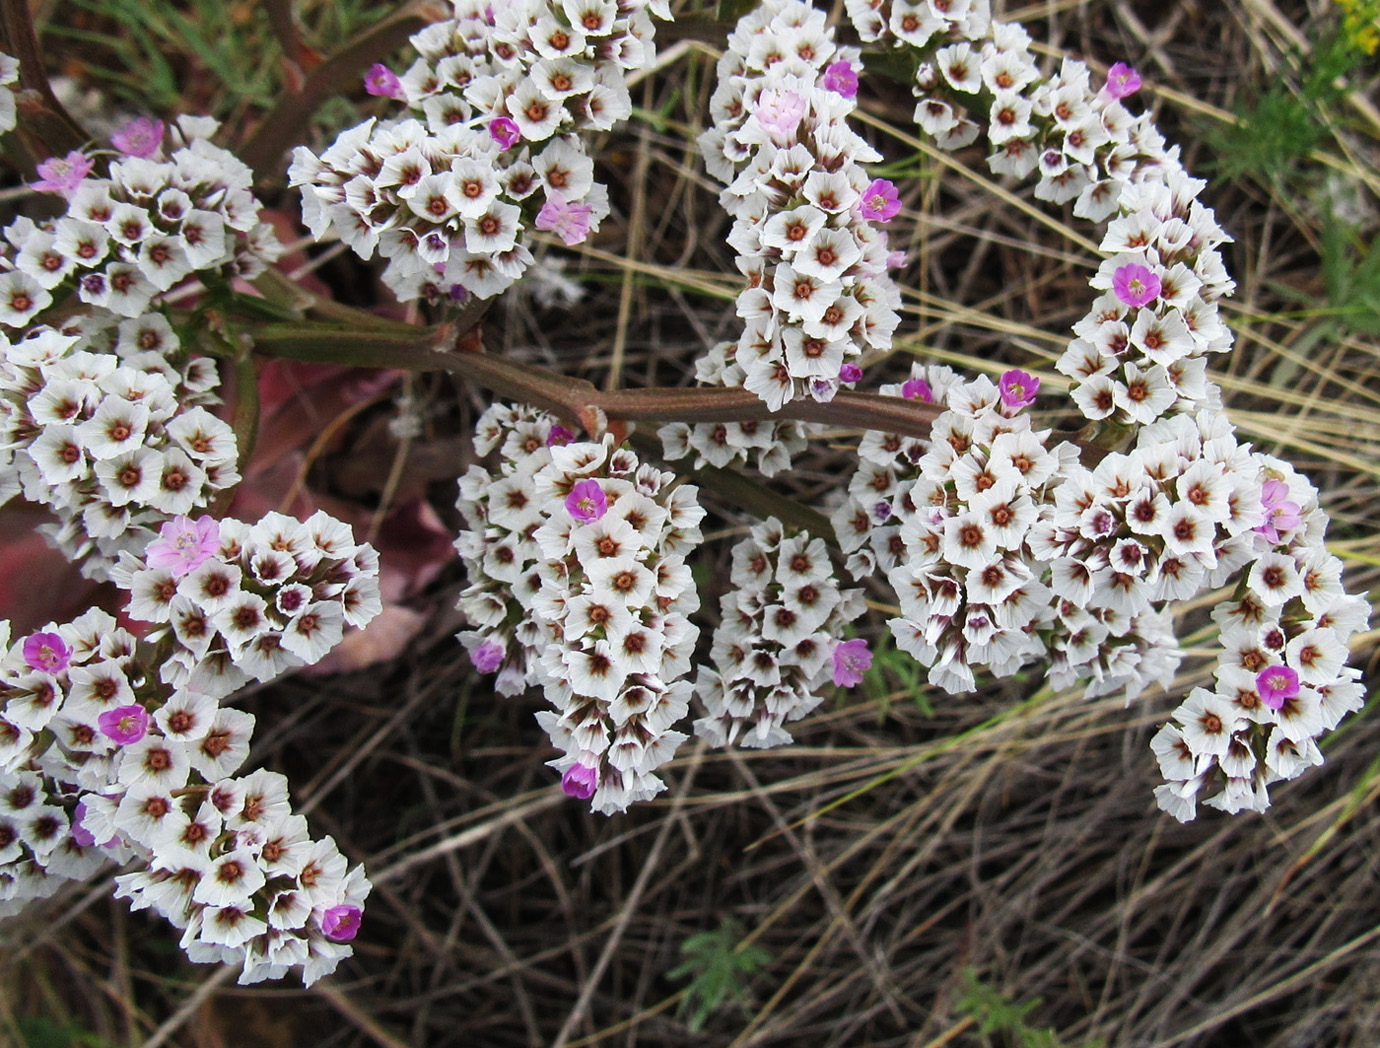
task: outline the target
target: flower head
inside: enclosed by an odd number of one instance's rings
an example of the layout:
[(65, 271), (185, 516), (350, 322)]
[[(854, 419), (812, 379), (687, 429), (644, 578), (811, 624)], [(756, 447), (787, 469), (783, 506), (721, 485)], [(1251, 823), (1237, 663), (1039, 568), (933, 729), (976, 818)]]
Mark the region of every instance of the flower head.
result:
[(487, 130), (491, 138), (506, 150), (516, 144), (521, 138), (521, 131), (518, 124), (508, 117), (497, 117), (489, 122)]
[(40, 632), (29, 636), (23, 643), (23, 657), (29, 667), (38, 671), (53, 674), (60, 673), (67, 668), (73, 653), (57, 633)]
[(365, 90), (370, 95), (400, 99), (404, 98), (405, 94), (400, 79), (389, 69), (381, 63), (375, 63), (366, 73), (364, 79)]
[(563, 792), (570, 797), (583, 800), (591, 797), (595, 792), (598, 782), (598, 774), (596, 769), (577, 762), (565, 771), (562, 777), (561, 784)]
[(1136, 307), (1143, 306), (1159, 297), (1162, 289), (1162, 283), (1160, 277), (1147, 267), (1136, 263), (1131, 263), (1117, 268), (1113, 276), (1113, 289), (1118, 299), (1126, 305)]
[(162, 525), (158, 538), (150, 543), (146, 552), (147, 567), (167, 570), (177, 579), (197, 569), (217, 551), (220, 542), (219, 525), (214, 518), (204, 515), (194, 521), (185, 516), (175, 517)]
[(873, 657), (865, 640), (857, 638), (842, 642), (835, 646), (832, 654), (834, 683), (839, 686), (852, 687), (861, 683), (864, 674), (871, 666)]
[(1300, 690), (1298, 673), (1289, 666), (1269, 666), (1257, 675), (1257, 691), (1263, 704), (1274, 710), (1282, 709), (1285, 701), (1298, 695)]
[(112, 709), (100, 714), (98, 718), (98, 725), (102, 733), (120, 745), (126, 745), (137, 742), (146, 735), (149, 719), (148, 713), (138, 703)]
[(862, 216), (868, 220), (878, 222), (888, 222), (900, 212), (901, 206), (898, 192), (893, 183), (885, 179), (874, 179), (863, 192), (859, 206)]
[(321, 929), (326, 938), (336, 942), (345, 942), (353, 940), (359, 931), (362, 917), (362, 908), (347, 903), (327, 908), (320, 918)]
[(597, 480), (587, 479), (576, 483), (566, 499), (566, 508), (575, 520), (588, 523), (602, 518), (607, 511), (608, 505), (606, 495)]
[(820, 83), (825, 89), (830, 90), (846, 98), (853, 98), (857, 95), (859, 79), (857, 72), (848, 60), (840, 60), (831, 64), (826, 68)]
[(904, 399), (917, 399), (925, 403), (934, 403), (934, 392), (924, 379), (910, 379), (903, 384), (901, 393)]
[(1142, 79), (1136, 70), (1128, 64), (1121, 62), (1117, 62), (1108, 70), (1108, 78), (1105, 89), (1106, 93), (1114, 99), (1120, 99), (1135, 93), (1142, 85)]
[(143, 159), (153, 158), (161, 149), (165, 127), (162, 122), (145, 117), (141, 117), (132, 121), (111, 137), (112, 144), (123, 154)]
[(550, 193), (534, 222), (535, 228), (556, 233), (567, 246), (573, 246), (585, 240), (589, 233), (592, 208), (589, 204), (567, 203), (559, 193)]
[(1003, 402), (1009, 409), (1018, 410), (1033, 403), (1041, 381), (1021, 370), (1013, 369), (1004, 373), (999, 380), (1000, 395)]
[(505, 647), (492, 641), (488, 641), (470, 652), (470, 659), (477, 670), (482, 673), (492, 673), (500, 668), (506, 656)]
[(65, 158), (51, 158), (36, 167), (41, 180), (30, 186), (37, 191), (58, 193), (68, 197), (74, 193), (85, 177), (94, 168), (94, 161), (79, 151), (70, 151)]

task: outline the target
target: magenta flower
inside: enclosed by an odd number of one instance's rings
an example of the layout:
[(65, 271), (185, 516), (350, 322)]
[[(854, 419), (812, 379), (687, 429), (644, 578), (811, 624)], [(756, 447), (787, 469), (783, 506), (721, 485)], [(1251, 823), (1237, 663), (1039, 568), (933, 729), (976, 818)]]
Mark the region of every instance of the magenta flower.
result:
[(1147, 267), (1143, 265), (1132, 263), (1116, 268), (1113, 277), (1113, 289), (1118, 299), (1128, 306), (1138, 307), (1143, 306), (1157, 298), (1161, 294), (1162, 284), (1160, 277)]
[(1135, 93), (1142, 85), (1142, 79), (1136, 70), (1128, 64), (1121, 62), (1117, 62), (1108, 70), (1108, 79), (1104, 89), (1107, 95), (1115, 99), (1120, 99)]
[(374, 96), (388, 97), (395, 99), (403, 99), (405, 95), (400, 79), (389, 69), (381, 63), (375, 63), (366, 73), (364, 79), (364, 86), (367, 93)]
[(518, 123), (507, 117), (495, 117), (488, 125), (488, 132), (491, 138), (506, 150), (521, 140), (521, 133)]
[(903, 384), (901, 392), (904, 399), (917, 399), (925, 403), (934, 403), (934, 392), (924, 379), (910, 379)]
[(857, 72), (848, 60), (842, 60), (832, 63), (827, 67), (820, 83), (826, 90), (830, 90), (847, 98), (852, 98), (856, 96), (858, 90), (859, 80)]
[(57, 633), (41, 632), (26, 637), (22, 648), (24, 660), (30, 668), (42, 672), (52, 674), (60, 673), (68, 667), (72, 654), (71, 650)]
[(573, 518), (582, 522), (589, 522), (600, 519), (607, 511), (607, 498), (600, 484), (596, 480), (586, 479), (575, 484), (566, 499), (566, 508)]
[(901, 209), (898, 192), (893, 183), (884, 179), (876, 179), (871, 182), (863, 192), (861, 200), (858, 206), (863, 218), (872, 221), (885, 223), (895, 217)]
[(325, 937), (336, 942), (345, 942), (353, 940), (359, 931), (362, 917), (362, 909), (356, 905), (342, 904), (326, 909), (320, 919), (320, 927)]
[(854, 363), (849, 362), (841, 365), (839, 375), (839, 382), (851, 384), (859, 381), (864, 377), (864, 373), (861, 367)]
[(1266, 537), (1272, 543), (1280, 543), (1281, 531), (1290, 530), (1299, 526), (1302, 521), (1299, 505), (1288, 499), (1289, 491), (1288, 484), (1280, 479), (1266, 480), (1262, 488), (1262, 503), (1264, 511), (1264, 522), (1254, 529)]
[(590, 798), (594, 793), (598, 784), (598, 774), (596, 769), (576, 762), (562, 776), (561, 785), (563, 792), (570, 797), (583, 800)]
[(546, 439), (546, 446), (549, 448), (555, 446), (564, 446), (572, 442), (574, 438), (574, 434), (570, 430), (558, 424), (552, 426)]
[(1020, 370), (1012, 369), (1003, 374), (999, 381), (1000, 396), (1006, 407), (1013, 410), (1018, 410), (1034, 402), (1040, 383), (1039, 379)]
[(98, 716), (98, 725), (102, 733), (120, 745), (127, 745), (138, 741), (146, 735), (149, 719), (147, 712), (137, 703), (106, 711)]
[(37, 173), (42, 177), (30, 187), (38, 191), (58, 193), (65, 196), (73, 194), (85, 177), (94, 168), (94, 161), (79, 151), (72, 151), (64, 158), (51, 158), (37, 166)]
[(1296, 697), (1300, 691), (1299, 677), (1295, 670), (1286, 666), (1271, 666), (1262, 671), (1257, 677), (1257, 690), (1262, 702), (1271, 709), (1278, 710), (1282, 708), (1287, 699)]
[(836, 644), (832, 654), (834, 683), (839, 686), (852, 687), (862, 682), (864, 673), (871, 667), (873, 657), (864, 639), (853, 639)]
[(121, 130), (112, 136), (111, 141), (117, 150), (126, 155), (144, 159), (152, 158), (161, 150), (165, 127), (161, 121), (141, 117), (132, 121)]
[(585, 240), (589, 233), (589, 226), (592, 209), (589, 205), (578, 203), (567, 203), (559, 193), (549, 193), (546, 201), (534, 221), (535, 228), (556, 233), (567, 246), (573, 246)]
[(497, 671), (501, 666), (506, 656), (506, 651), (503, 646), (491, 641), (487, 641), (469, 653), (472, 663), (479, 672), (487, 674)]
[(168, 570), (176, 579), (195, 571), (219, 549), (219, 525), (214, 518), (204, 515), (194, 521), (185, 516), (178, 516), (164, 523), (160, 529), (159, 538), (149, 543), (146, 552), (147, 567)]

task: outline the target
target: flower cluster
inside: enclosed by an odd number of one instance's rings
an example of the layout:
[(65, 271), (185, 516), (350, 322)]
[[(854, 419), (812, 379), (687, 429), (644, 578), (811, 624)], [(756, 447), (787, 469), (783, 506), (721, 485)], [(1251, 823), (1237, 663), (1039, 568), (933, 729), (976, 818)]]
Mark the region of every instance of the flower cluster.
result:
[(251, 680), (265, 682), (291, 669), (317, 662), (340, 641), (347, 626), (363, 626), (381, 611), (377, 554), (370, 544), (356, 544), (349, 526), (320, 511), (303, 521), (272, 512), (252, 526), (232, 519), (194, 522), (181, 518), (168, 522), (142, 558), (126, 552), (112, 573), (113, 580), (132, 595), (127, 612), (134, 618), (161, 626), (149, 639), (161, 639), (170, 649), (158, 668), (163, 684), (219, 699)]
[(239, 482), (234, 431), (205, 407), (216, 402), (217, 375), (213, 362), (181, 352), (176, 334), (162, 313), (155, 312), (97, 331), (88, 316), (73, 335), (40, 326), (14, 344), (0, 332), (0, 475), (0, 505), (17, 493), (54, 511), (59, 523), (43, 526), (52, 541), (90, 577), (105, 578), (121, 551), (141, 549), (164, 519), (204, 507), (215, 494)]
[[(611, 814), (665, 789), (655, 772), (687, 736), (671, 727), (687, 714), (691, 685), (684, 680), (698, 631), (686, 617), (698, 608), (698, 597), (684, 558), (699, 542), (702, 515), (693, 486), (675, 484), (675, 476), (639, 462), (630, 449), (615, 447), (611, 436), (598, 443), (550, 442), (551, 422), (519, 411), (483, 420), (479, 445), (491, 447), (500, 439), (519, 454), (479, 499), (484, 470), (471, 471), (462, 483), (462, 511), (472, 528), (457, 541), (473, 581), (460, 600), (477, 629), (461, 636), (479, 669), (507, 671), (511, 690), (525, 676), (540, 684), (557, 712), (543, 711), (537, 718), (564, 755), (553, 762), (569, 795), (591, 799), (594, 810)], [(538, 439), (539, 426), (547, 429), (549, 448)], [(518, 426), (525, 426), (530, 439), (520, 439)]]
[[(790, 468), (792, 456), (808, 447), (808, 425), (792, 420), (748, 420), (737, 422), (715, 423), (668, 423), (658, 431), (667, 458), (673, 460), (685, 458), (694, 452), (696, 469), (709, 465), (720, 468), (750, 464), (764, 476), (769, 477)], [(696, 377), (701, 386), (742, 387), (746, 374), (736, 360), (738, 343), (724, 342), (717, 345), (704, 357), (696, 361)]]
[(894, 186), (883, 180), (869, 180), (861, 166), (881, 156), (846, 125), (855, 107), (857, 51), (836, 46), (824, 13), (799, 0), (770, 0), (738, 22), (718, 66), (718, 86), (711, 100), (712, 127), (698, 139), (710, 173), (728, 185), (719, 198), (735, 221), (728, 240), (748, 285), (737, 298), (737, 314), (746, 322), (733, 359), (744, 374), (742, 384), (775, 410), (788, 401), (807, 396), (824, 403), (863, 376), (857, 360), (865, 349), (887, 349), (898, 322), (899, 293), (885, 272), (891, 261), (885, 235), (873, 224), (889, 221), (901, 209)]
[(694, 690), (708, 714), (694, 722), (695, 733), (718, 747), (736, 742), (746, 747), (769, 748), (794, 741), (783, 724), (803, 718), (822, 702), (821, 688), (832, 678), (836, 685), (857, 683), (855, 668), (864, 657), (865, 641), (840, 641), (843, 628), (865, 610), (861, 589), (839, 590), (824, 541), (803, 531), (789, 537), (778, 520), (770, 516), (732, 549), (731, 589), (721, 597), (721, 622), (714, 632), (711, 656), (714, 667), (701, 666)]
[(17, 107), (15, 91), (12, 86), (18, 79), (19, 64), (17, 60), (0, 51), (0, 134), (10, 131), (17, 125)]
[(212, 118), (183, 116), (165, 134), (163, 125), (138, 122), (114, 140), (131, 151), (109, 164), (109, 177), (92, 177), (94, 161), (78, 151), (38, 166), (42, 179), (34, 188), (61, 195), (67, 202), (64, 216), (41, 225), (22, 217), (4, 231), (6, 245), (0, 258), (0, 324), (19, 329), (72, 289), (83, 304), (124, 317), (136, 317), (146, 312), (154, 298), (196, 272), (253, 278), (282, 251), (269, 225), (259, 220), (259, 204), (251, 191), (252, 171), (232, 154), (209, 141), (219, 125)]
[(1255, 453), (1246, 472), (1255, 485), (1256, 526), (1246, 533), (1233, 560), (1243, 585), (1214, 609), (1213, 618), (1222, 633), (1214, 688), (1195, 688), (1151, 742), (1166, 783), (1155, 790), (1159, 806), (1183, 822), (1195, 815), (1197, 800), (1226, 812), (1266, 809), (1269, 783), (1292, 779), (1324, 759), (1315, 740), (1364, 704), (1360, 670), (1346, 666), (1349, 638), (1368, 624), (1369, 606), (1363, 597), (1345, 594), (1341, 584), (1341, 562), (1322, 544), (1327, 520), (1311, 484), (1280, 459)]

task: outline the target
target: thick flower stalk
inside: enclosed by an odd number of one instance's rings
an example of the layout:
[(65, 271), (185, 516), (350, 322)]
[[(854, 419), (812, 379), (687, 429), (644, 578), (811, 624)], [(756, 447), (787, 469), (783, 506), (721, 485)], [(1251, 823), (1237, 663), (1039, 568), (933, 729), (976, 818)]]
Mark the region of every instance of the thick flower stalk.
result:
[(776, 518), (768, 517), (732, 548), (731, 588), (721, 598), (721, 621), (714, 633), (711, 651), (712, 667), (701, 665), (694, 691), (707, 713), (694, 722), (694, 732), (716, 747), (735, 743), (750, 748), (770, 748), (794, 741), (785, 724), (806, 716), (824, 700), (822, 690), (831, 679), (836, 686), (856, 684), (855, 666), (865, 655), (865, 641), (840, 639), (846, 626), (865, 610), (861, 589), (839, 590), (824, 541), (803, 531), (790, 536)]
[(841, 387), (855, 384), (863, 375), (857, 360), (866, 349), (887, 349), (898, 322), (899, 293), (886, 273), (890, 259), (884, 232), (876, 228), (900, 211), (895, 189), (884, 180), (869, 180), (861, 165), (882, 157), (848, 127), (847, 118), (855, 109), (857, 50), (837, 47), (823, 13), (798, 0), (772, 0), (741, 19), (718, 66), (718, 86), (710, 103), (714, 125), (698, 139), (709, 173), (728, 185), (719, 199), (735, 220), (729, 241), (747, 285), (737, 298), (737, 312), (746, 325), (731, 359), (743, 372), (742, 384), (775, 410), (801, 396), (827, 403)]
[(238, 483), (236, 439), (230, 427), (206, 409), (216, 403), (217, 372), (212, 360), (189, 356), (161, 311), (114, 323), (89, 315), (73, 320), (70, 334), (44, 327), (32, 328), (24, 339), (13, 343), (0, 332), (0, 505), (17, 494), (53, 510), (59, 522), (41, 528), (88, 577), (106, 579), (121, 552), (141, 550), (164, 520), (205, 507), (216, 494)]

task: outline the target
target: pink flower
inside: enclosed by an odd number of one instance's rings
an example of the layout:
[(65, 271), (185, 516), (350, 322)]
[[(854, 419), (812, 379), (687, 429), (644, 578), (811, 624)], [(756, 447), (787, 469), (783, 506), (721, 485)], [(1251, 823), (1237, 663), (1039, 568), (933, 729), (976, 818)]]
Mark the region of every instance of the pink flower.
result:
[(375, 63), (366, 73), (364, 79), (364, 86), (367, 93), (374, 96), (388, 97), (395, 99), (403, 99), (405, 95), (400, 79), (389, 69), (381, 63)]
[(873, 657), (864, 639), (853, 639), (836, 644), (832, 654), (834, 683), (839, 686), (852, 687), (862, 682), (864, 673), (871, 667)]
[(592, 209), (589, 205), (578, 203), (567, 203), (559, 193), (550, 193), (534, 222), (535, 229), (555, 232), (567, 246), (573, 246), (585, 240), (589, 233), (589, 225)]
[(561, 784), (563, 792), (570, 797), (583, 800), (592, 797), (598, 785), (598, 774), (596, 769), (576, 762), (562, 776)]
[(112, 143), (122, 154), (144, 159), (152, 158), (160, 152), (165, 128), (161, 121), (142, 117), (133, 120), (111, 138)]
[(194, 522), (187, 516), (178, 516), (164, 523), (160, 529), (159, 538), (149, 543), (146, 552), (147, 567), (167, 570), (177, 579), (197, 569), (219, 549), (219, 525), (213, 517), (203, 515)]
[(600, 519), (607, 511), (607, 498), (602, 488), (596, 480), (586, 479), (575, 484), (566, 499), (566, 508), (573, 518), (582, 522), (589, 522)]
[(807, 105), (805, 98), (795, 92), (768, 88), (760, 91), (754, 115), (759, 123), (768, 133), (773, 143), (779, 146), (788, 145), (806, 111)]
[(864, 373), (861, 367), (854, 363), (849, 362), (841, 365), (839, 375), (839, 382), (844, 383), (852, 384), (859, 381), (864, 377)]
[(1132, 263), (1116, 268), (1113, 277), (1113, 289), (1118, 299), (1128, 306), (1138, 307), (1143, 306), (1157, 298), (1161, 294), (1162, 286), (1160, 277), (1147, 267), (1143, 265)]
[(847, 98), (853, 98), (857, 95), (859, 81), (858, 74), (847, 60), (841, 60), (833, 63), (827, 67), (821, 81), (821, 86)]
[(1262, 488), (1262, 503), (1265, 515), (1263, 523), (1254, 530), (1263, 535), (1272, 543), (1280, 542), (1282, 530), (1290, 530), (1299, 526), (1302, 521), (1299, 505), (1288, 499), (1289, 491), (1288, 484), (1280, 479), (1266, 480)]
[(359, 931), (362, 917), (362, 909), (356, 905), (342, 904), (325, 910), (320, 919), (320, 927), (325, 937), (336, 942), (345, 942), (353, 940)]
[(1286, 666), (1271, 666), (1262, 671), (1257, 677), (1257, 690), (1262, 702), (1271, 709), (1278, 710), (1282, 708), (1286, 700), (1297, 696), (1300, 691), (1299, 677), (1295, 670)]
[(864, 219), (883, 223), (888, 222), (900, 212), (901, 208), (898, 192), (893, 183), (884, 179), (877, 179), (872, 181), (864, 191), (859, 205), (859, 209)]
[(37, 172), (41, 177), (40, 181), (33, 183), (31, 187), (37, 191), (58, 193), (67, 196), (73, 194), (85, 177), (94, 168), (94, 161), (79, 151), (72, 151), (64, 158), (51, 158), (37, 166)]
[(1033, 403), (1040, 384), (1040, 380), (1020, 370), (1012, 369), (1003, 374), (999, 381), (1000, 396), (1006, 407), (1014, 410), (1018, 410)]
[(521, 132), (518, 124), (510, 118), (504, 117), (495, 117), (488, 125), (488, 132), (491, 138), (505, 150), (511, 147), (521, 139)]
[(1142, 79), (1134, 68), (1123, 62), (1117, 62), (1108, 70), (1108, 79), (1104, 90), (1106, 94), (1115, 99), (1120, 99), (1135, 93), (1142, 85)]
[(120, 745), (127, 745), (138, 741), (146, 735), (149, 718), (143, 707), (136, 703), (106, 711), (98, 716), (98, 725), (102, 733)]
[(501, 666), (506, 656), (505, 647), (489, 640), (469, 653), (472, 663), (479, 672), (487, 674), (497, 671)]
[(925, 403), (934, 403), (933, 391), (926, 381), (921, 379), (910, 379), (903, 384), (901, 392), (904, 399), (917, 399)]
[(555, 446), (564, 446), (572, 442), (574, 438), (573, 432), (558, 424), (552, 426), (545, 441), (548, 448)]
[(71, 659), (72, 652), (58, 634), (49, 632), (40, 632), (27, 637), (22, 648), (24, 660), (30, 668), (42, 672), (52, 674), (60, 673), (68, 667)]

